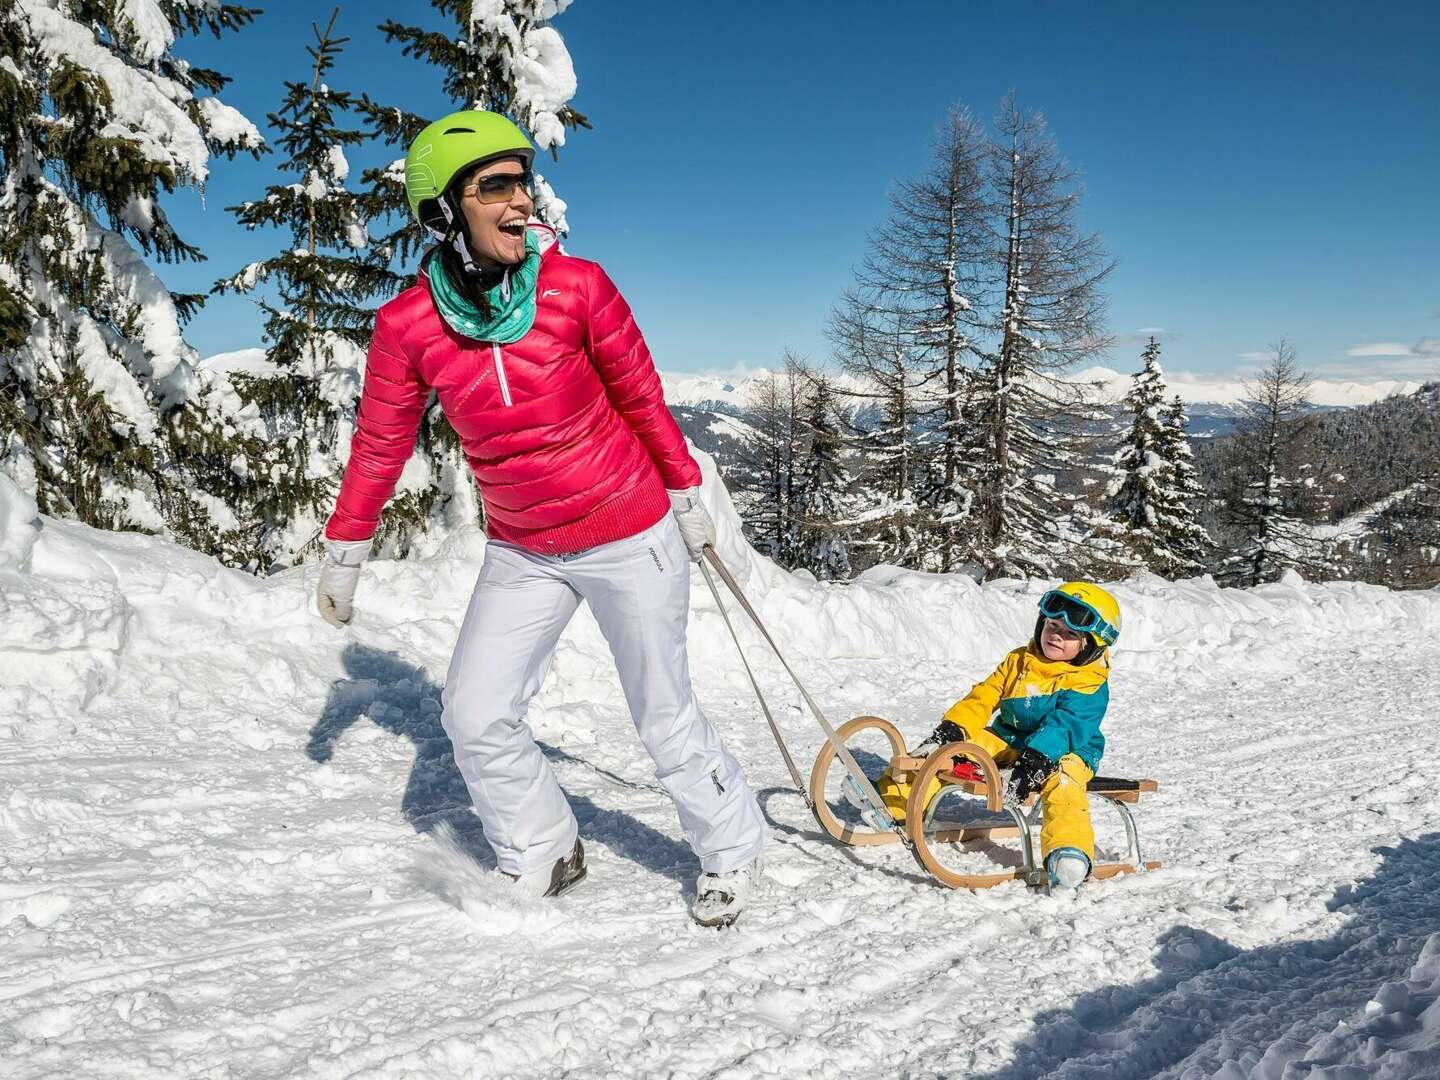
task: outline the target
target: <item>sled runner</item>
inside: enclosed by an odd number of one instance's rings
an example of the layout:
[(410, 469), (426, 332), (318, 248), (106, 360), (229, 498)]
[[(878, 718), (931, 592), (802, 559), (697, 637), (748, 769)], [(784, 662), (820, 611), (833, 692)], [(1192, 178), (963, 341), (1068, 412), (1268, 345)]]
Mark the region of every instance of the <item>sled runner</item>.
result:
[[(858, 716), (837, 728), (837, 740), (845, 743), (864, 730), (878, 729), (890, 744), (890, 773), (910, 790), (901, 834), (896, 828), (874, 829), (843, 823), (835, 815), (825, 789), (836, 753), (827, 741), (812, 766), (809, 795), (817, 819), (830, 836), (848, 845), (863, 846), (908, 841), (918, 862), (937, 880), (950, 888), (981, 889), (1020, 879), (1030, 885), (1044, 885), (1048, 875), (1036, 858), (1038, 823), (1038, 796), (1032, 796), (1023, 807), (1005, 805), (1001, 771), (990, 754), (971, 742), (955, 742), (941, 746), (924, 759), (909, 755), (899, 731), (891, 722), (875, 716)], [(1156, 780), (1132, 780), (1097, 776), (1088, 783), (1086, 793), (1117, 810), (1124, 824), (1128, 843), (1127, 861), (1094, 864), (1090, 877), (1103, 879), (1143, 869), (1158, 869), (1161, 863), (1142, 859), (1135, 819), (1130, 807), (1143, 795), (1159, 790)], [(1019, 838), (1021, 866), (992, 873), (962, 873), (947, 867), (937, 851), (945, 845), (961, 845), (1004, 838)], [(973, 808), (990, 816), (988, 821), (975, 812), (955, 821), (939, 817), (940, 803), (951, 792), (983, 797), (985, 804)], [(976, 780), (954, 777), (952, 761), (958, 754), (977, 765), (984, 778)], [(1009, 820), (995, 822), (995, 815), (1005, 815)], [(930, 794), (937, 781), (941, 788)]]

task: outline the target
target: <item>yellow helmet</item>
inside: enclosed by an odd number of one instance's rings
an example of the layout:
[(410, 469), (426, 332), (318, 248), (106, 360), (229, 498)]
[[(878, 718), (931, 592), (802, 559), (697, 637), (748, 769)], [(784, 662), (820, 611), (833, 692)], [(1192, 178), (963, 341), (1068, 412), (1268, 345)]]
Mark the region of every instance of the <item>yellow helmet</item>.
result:
[(1121, 614), (1118, 602), (1108, 591), (1091, 582), (1076, 581), (1065, 583), (1045, 593), (1038, 604), (1042, 617), (1060, 620), (1074, 631), (1088, 634), (1099, 648), (1109, 647), (1118, 640), (1121, 627)]

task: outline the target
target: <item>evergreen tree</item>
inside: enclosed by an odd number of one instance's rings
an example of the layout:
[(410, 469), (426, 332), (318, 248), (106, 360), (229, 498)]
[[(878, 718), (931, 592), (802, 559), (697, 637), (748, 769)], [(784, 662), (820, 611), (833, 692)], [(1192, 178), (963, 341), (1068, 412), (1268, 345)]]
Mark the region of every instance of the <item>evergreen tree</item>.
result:
[[(402, 155), (385, 165), (364, 171), (362, 182), (369, 187), (364, 208), (367, 220), (392, 226), (375, 239), (372, 249), (375, 263), (391, 276), (383, 294), (395, 294), (411, 282), (414, 258), (430, 241), (411, 217), (405, 194), (403, 153), (420, 130), (439, 115), (466, 107), (505, 113), (529, 133), (538, 148), (556, 157), (569, 129), (590, 126), (588, 120), (568, 103), (578, 89), (572, 62), (561, 35), (547, 23), (567, 8), (571, 0), (430, 0), (451, 27), (444, 32), (388, 20), (378, 27), (389, 42), (399, 44), (403, 55), (437, 66), (446, 99), (429, 119), (363, 95), (358, 107), (378, 137)], [(380, 525), (382, 544), (403, 555), (419, 536), (432, 529), (480, 521), (482, 513), (458, 439), (437, 406), (426, 413), (418, 439), (418, 461), (412, 473), (425, 478), (389, 507)], [(537, 172), (537, 218), (567, 233), (566, 205)]]
[(742, 468), (749, 479), (741, 501), (742, 520), (755, 547), (788, 569), (797, 565), (800, 545), (801, 466), (806, 454), (806, 434), (802, 419), (806, 374), (799, 360), (787, 352), (781, 371), (766, 372), (750, 389), (747, 402), (751, 425), (742, 444)]
[(166, 531), (206, 549), (234, 523), (218, 492), (205, 488), (210, 461), (223, 451), (223, 437), (181, 326), (203, 302), (203, 296), (171, 294), (142, 258), (173, 262), (204, 257), (177, 234), (162, 207), (162, 193), (205, 183), (213, 156), (259, 151), (264, 141), (250, 122), (215, 96), (229, 80), (214, 70), (192, 66), (173, 54), (176, 38), (205, 31), (218, 35), (248, 25), (255, 12), (234, 4), (149, 6), (142, 17), (130, 6), (67, 0), (12, 0), (0, 6), (0, 361), (0, 468), (34, 493), (40, 510), (102, 527)]
[(1188, 418), (1182, 398), (1176, 393), (1165, 413), (1165, 422), (1161, 430), (1160, 454), (1168, 467), (1173, 498), (1179, 512), (1175, 530), (1166, 537), (1168, 549), (1179, 573), (1201, 572), (1214, 554), (1215, 543), (1201, 522), (1203, 511), (1209, 500), (1208, 493), (1199, 479), (1188, 435)]
[(1133, 385), (1123, 401), (1131, 416), (1131, 425), (1114, 460), (1115, 480), (1109, 492), (1108, 518), (1100, 533), (1115, 539), (1155, 572), (1170, 576), (1199, 572), (1202, 563), (1190, 554), (1200, 546), (1204, 534), (1181, 487), (1181, 472), (1189, 466), (1189, 447), (1182, 428), (1177, 429), (1172, 423), (1183, 423), (1183, 413), (1173, 420), (1165, 404), (1166, 387), (1159, 361), (1161, 347), (1153, 337), (1142, 354), (1143, 368), (1133, 376)]
[(1299, 369), (1294, 348), (1284, 341), (1274, 347), (1269, 364), (1249, 386), (1229, 466), (1231, 485), (1222, 498), (1221, 518), (1230, 535), (1229, 553), (1219, 567), (1220, 576), (1229, 581), (1251, 586), (1275, 579), (1285, 568), (1316, 572), (1321, 556), (1311, 530), (1301, 517), (1306, 490), (1298, 474), (1303, 465), (1300, 449), (1307, 425), (1309, 376)]
[(842, 430), (831, 380), (823, 375), (811, 375), (801, 410), (808, 444), (800, 471), (800, 492), (797, 511), (798, 521), (797, 563), (822, 580), (844, 580), (850, 573), (848, 547), (841, 522), (851, 499), (852, 477), (843, 460), (846, 440)]
[(853, 288), (833, 312), (827, 329), (837, 361), (864, 389), (855, 392), (878, 407), (878, 417), (857, 438), (857, 449), (865, 465), (856, 483), (857, 512), (849, 521), (852, 551), (864, 551), (866, 564), (883, 563), (917, 569), (937, 569), (932, 543), (935, 533), (933, 512), (916, 496), (916, 486), (927, 481), (921, 450), (918, 401), (939, 374), (916, 356), (916, 345), (893, 310), (871, 292)]
[(1367, 578), (1392, 588), (1434, 588), (1440, 585), (1440, 475), (1432, 475), (1431, 479), (1411, 486), (1389, 501), (1372, 516), (1368, 534), (1364, 537), (1361, 566)]
[(857, 282), (878, 313), (888, 317), (906, 340), (913, 362), (927, 370), (927, 386), (912, 401), (921, 432), (914, 490), (929, 510), (935, 532), (926, 545), (935, 551), (940, 570), (950, 571), (957, 546), (957, 530), (966, 523), (973, 503), (971, 458), (967, 454), (968, 433), (960, 415), (967, 391), (965, 362), (973, 350), (972, 336), (980, 324), (974, 299), (984, 285), (979, 275), (986, 251), (983, 167), (986, 143), (982, 129), (965, 108), (952, 108), (936, 137), (927, 170), (919, 177), (902, 181), (890, 195), (891, 215), (873, 236)]
[(345, 149), (367, 141), (367, 131), (342, 126), (342, 117), (356, 107), (353, 94), (331, 88), (325, 80), (348, 38), (333, 36), (337, 8), (323, 32), (315, 25), (310, 80), (284, 83), (287, 93), (279, 111), (268, 116), (284, 158), (276, 171), (298, 177), (295, 183), (269, 185), (262, 199), (228, 208), (246, 228), (275, 227), (288, 231), (290, 242), (280, 254), (252, 264), (214, 286), (216, 292), (249, 293), (269, 283), (279, 300), (260, 299), (269, 370), (231, 379), (250, 423), (235, 469), (247, 478), (247, 512), (238, 560), (264, 571), (293, 562), (307, 543), (317, 541), (344, 467), (339, 454), (348, 446), (358, 396), (359, 380), (374, 313), (366, 303), (385, 290), (390, 276), (366, 257), (369, 241), (359, 195), (344, 188), (349, 169)]
[(1053, 573), (1071, 540), (1076, 497), (1056, 487), (1056, 475), (1079, 464), (1079, 432), (1101, 415), (1086, 405), (1076, 386), (1055, 379), (1055, 373), (1101, 351), (1109, 344), (1101, 332), (1106, 301), (1099, 288), (1114, 265), (1103, 255), (1098, 238), (1077, 231), (1079, 190), (1038, 113), (1025, 114), (1008, 98), (997, 116), (998, 140), (990, 147), (987, 174), (993, 198), (994, 250), (987, 275), (1000, 304), (990, 315), (991, 344), (983, 357), (968, 409), (984, 430), (979, 527), (971, 540), (971, 556), (991, 576), (1016, 573), (1043, 576)]

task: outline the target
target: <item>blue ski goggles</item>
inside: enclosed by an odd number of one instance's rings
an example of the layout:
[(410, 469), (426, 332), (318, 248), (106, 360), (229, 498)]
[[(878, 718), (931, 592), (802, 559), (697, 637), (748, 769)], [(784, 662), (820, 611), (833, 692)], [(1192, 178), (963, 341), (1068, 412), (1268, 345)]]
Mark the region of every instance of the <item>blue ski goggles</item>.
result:
[(1092, 634), (1107, 644), (1113, 643), (1118, 637), (1118, 629), (1105, 620), (1091, 605), (1067, 593), (1052, 589), (1044, 594), (1039, 603), (1040, 612), (1044, 617), (1061, 621), (1072, 630), (1079, 633)]

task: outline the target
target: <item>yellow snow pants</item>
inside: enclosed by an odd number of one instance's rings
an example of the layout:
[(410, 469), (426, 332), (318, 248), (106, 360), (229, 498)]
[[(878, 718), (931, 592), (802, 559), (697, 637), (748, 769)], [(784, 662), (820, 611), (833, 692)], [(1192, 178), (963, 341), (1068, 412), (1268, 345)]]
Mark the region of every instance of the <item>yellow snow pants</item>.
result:
[[(1066, 754), (1059, 760), (1059, 768), (1046, 779), (1039, 792), (1042, 811), (1041, 858), (1056, 848), (1073, 847), (1083, 851), (1093, 864), (1095, 857), (1094, 831), (1090, 819), (1086, 786), (1095, 773), (1075, 754)], [(876, 783), (877, 790), (887, 806), (900, 822), (904, 820), (909, 792), (909, 785), (897, 780), (887, 771)], [(970, 741), (990, 753), (1002, 769), (1013, 764), (1020, 753), (989, 730), (982, 730), (971, 736)], [(943, 785), (935, 780), (928, 798), (933, 798)]]

